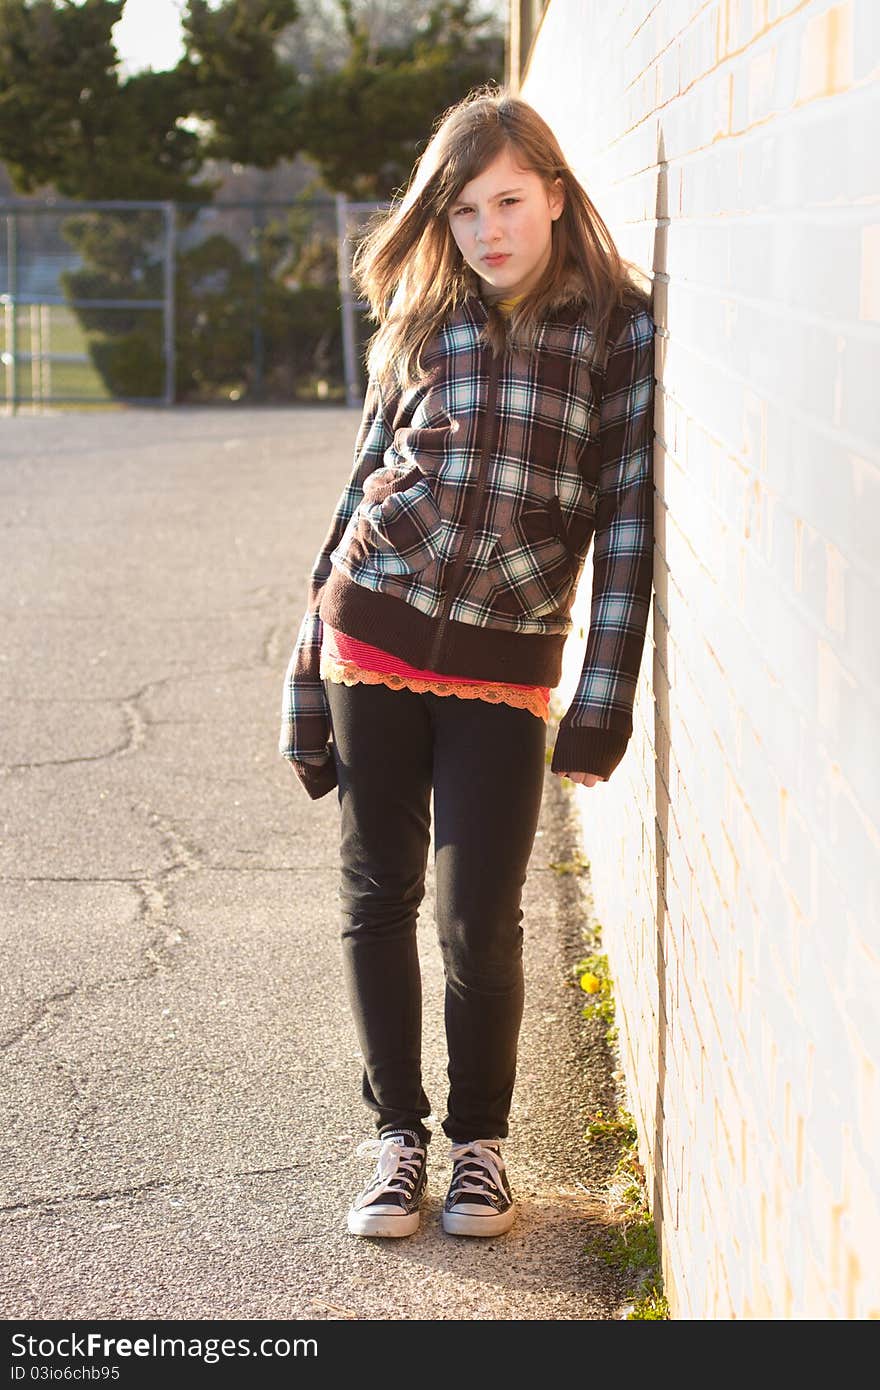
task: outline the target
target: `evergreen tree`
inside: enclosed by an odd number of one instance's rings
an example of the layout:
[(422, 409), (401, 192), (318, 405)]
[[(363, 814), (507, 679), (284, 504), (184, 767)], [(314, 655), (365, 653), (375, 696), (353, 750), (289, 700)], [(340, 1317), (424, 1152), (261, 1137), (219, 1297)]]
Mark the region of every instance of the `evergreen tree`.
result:
[(301, 84), (299, 145), (318, 165), (328, 185), (357, 199), (384, 200), (405, 183), (417, 154), (427, 141), (435, 118), (472, 87), (503, 74), (504, 41), (489, 17), (474, 16), (472, 0), (434, 0), (405, 32), (376, 43), (363, 17), (357, 14), (352, 0), (338, 0), (350, 46), (342, 64), (333, 68), (319, 63), (311, 79)]
[[(250, 244), (228, 236), (187, 237), (198, 210), (218, 185), (203, 177), (206, 161), (268, 170), (301, 154), (311, 161), (327, 189), (370, 201), (384, 201), (403, 183), (438, 114), (472, 87), (502, 73), (503, 41), (491, 17), (477, 15), (468, 0), (225, 0), (211, 9), (207, 0), (189, 0), (182, 18), (184, 56), (172, 71), (121, 74), (111, 31), (123, 14), (125, 0), (0, 0), (0, 156), (18, 194), (50, 187), (70, 199), (175, 201), (180, 236), (176, 262), (178, 396), (275, 391), (289, 397), (298, 383), (319, 377), (340, 382), (338, 297), (333, 233), (304, 233), (304, 208), (255, 229)], [(63, 233), (82, 258), (81, 268), (67, 272), (62, 285), (70, 300), (154, 300), (162, 298), (162, 217), (151, 210), (83, 211), (64, 220)], [(112, 394), (146, 396), (159, 392), (163, 372), (160, 316), (156, 310), (101, 308), (93, 303), (76, 309), (94, 365)], [(336, 23), (322, 31), (321, 18), (329, 13)]]
[(124, 0), (59, 0), (0, 0), (0, 153), (18, 193), (29, 193), (47, 184), (66, 196), (82, 198), (188, 198), (191, 180), (201, 167), (203, 155), (198, 135), (181, 124), (189, 104), (185, 77), (180, 71), (139, 74), (121, 82), (111, 28), (122, 16)]
[(297, 0), (228, 0), (216, 9), (209, 9), (208, 0), (190, 0), (182, 22), (186, 52), (178, 70), (184, 78), (189, 96), (190, 114), (199, 117), (210, 126), (202, 144), (205, 156), (266, 168), (297, 153), (295, 115), (299, 86), (295, 67), (278, 57), (277, 37), (298, 18)]

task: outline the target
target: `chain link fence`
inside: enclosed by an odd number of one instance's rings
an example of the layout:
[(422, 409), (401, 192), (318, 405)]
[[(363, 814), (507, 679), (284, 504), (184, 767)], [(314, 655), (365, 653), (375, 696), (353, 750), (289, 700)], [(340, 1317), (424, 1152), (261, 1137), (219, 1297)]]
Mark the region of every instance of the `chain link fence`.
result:
[(338, 401), (357, 406), (363, 398), (363, 355), (372, 327), (351, 288), (349, 274), (354, 245), (379, 203), (352, 203), (341, 197), (280, 202), (237, 201), (220, 203), (0, 201), (4, 234), (0, 239), (0, 388), (6, 413), (57, 405), (86, 407), (116, 403), (168, 405), (175, 403)]

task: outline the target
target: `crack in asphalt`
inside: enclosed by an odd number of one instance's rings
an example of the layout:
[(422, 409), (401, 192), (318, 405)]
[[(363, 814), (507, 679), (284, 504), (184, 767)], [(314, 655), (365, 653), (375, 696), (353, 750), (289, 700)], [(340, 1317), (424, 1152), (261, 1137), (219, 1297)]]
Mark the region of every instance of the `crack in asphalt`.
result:
[(76, 985), (72, 985), (67, 988), (56, 991), (36, 1001), (31, 1016), (17, 1028), (7, 1033), (0, 1041), (0, 1051), (4, 1051), (20, 1041), (36, 1028), (48, 1017), (52, 1010), (52, 1006), (67, 1000), (77, 993), (80, 987)]
[[(213, 676), (253, 670), (253, 663), (238, 663), (210, 671), (188, 671), (182, 674), (171, 674), (146, 683), (132, 694), (104, 699), (73, 700), (72, 704), (81, 703), (105, 704), (121, 711), (126, 726), (124, 739), (109, 749), (99, 753), (64, 758), (28, 760), (0, 765), (0, 771), (7, 773), (104, 761), (133, 753), (144, 746), (149, 728), (164, 721), (153, 721), (140, 705), (151, 693), (168, 685), (192, 680), (208, 674)], [(33, 699), (29, 701), (16, 699), (13, 703), (56, 703), (51, 701)], [(271, 633), (263, 640), (261, 651), (265, 653), (271, 641)], [(262, 654), (259, 659), (260, 664), (266, 663), (266, 657)], [(274, 627), (280, 632), (281, 622)]]
[(148, 966), (148, 977), (152, 978), (163, 969), (177, 969), (178, 957), (172, 948), (184, 945), (190, 940), (190, 933), (171, 916), (175, 881), (194, 873), (201, 872), (207, 867), (204, 852), (190, 841), (170, 818), (145, 808), (148, 824), (158, 835), (162, 848), (168, 855), (169, 861), (164, 867), (141, 879), (135, 886), (141, 897), (139, 919), (144, 926), (146, 937), (142, 950)]
[(160, 972), (177, 969), (178, 963), (177, 948), (186, 945), (190, 935), (172, 916), (173, 885), (179, 878), (204, 869), (204, 857), (199, 849), (190, 843), (172, 822), (147, 809), (147, 821), (159, 836), (160, 844), (171, 860), (164, 867), (150, 874), (129, 878), (82, 878), (74, 876), (51, 876), (4, 881), (89, 883), (96, 882), (123, 883), (134, 890), (140, 899), (131, 924), (143, 934), (140, 952), (146, 966), (142, 973), (101, 979), (84, 986), (74, 985), (54, 992), (37, 1001), (26, 1021), (0, 1038), (0, 1053), (29, 1038), (53, 1014), (60, 1023), (78, 994), (91, 997), (108, 988), (153, 980)]
[(101, 761), (130, 753), (144, 744), (149, 721), (143, 715), (137, 706), (138, 695), (130, 699), (107, 701), (110, 705), (121, 710), (126, 725), (125, 734), (121, 742), (101, 753), (63, 758), (17, 762), (4, 765), (3, 770), (8, 772), (74, 765)]
[[(113, 876), (44, 875), (0, 875), (0, 884), (10, 883), (36, 884), (40, 883), (121, 884), (135, 887), (145, 881), (145, 875), (140, 874), (127, 877)], [(218, 864), (207, 860), (199, 867), (206, 873), (214, 872), (247, 874), (256, 873), (287, 873), (308, 874), (314, 872), (338, 871), (338, 863), (312, 863), (308, 865), (284, 865), (244, 864), (234, 865)], [(253, 851), (240, 850), (243, 855)]]
[(91, 1113), (95, 1113), (98, 1107), (96, 1102), (87, 1103), (85, 1095), (76, 1082), (70, 1064), (64, 1060), (59, 1060), (54, 1063), (54, 1069), (66, 1082), (71, 1092), (74, 1119), (69, 1136), (73, 1146), (75, 1161), (81, 1154), (83, 1148), (88, 1146), (84, 1131), (84, 1119)]
[(143, 1192), (169, 1190), (184, 1188), (203, 1189), (219, 1181), (234, 1180), (256, 1177), (291, 1174), (305, 1167), (304, 1164), (295, 1163), (277, 1166), (217, 1173), (205, 1178), (195, 1178), (189, 1176), (173, 1179), (157, 1178), (127, 1187), (102, 1189), (94, 1192), (72, 1192), (37, 1198), (27, 1201), (0, 1205), (0, 1213), (12, 1213), (84, 1202), (107, 1202), (138, 1195)]
[(133, 885), (141, 881), (144, 876), (139, 874), (130, 876), (60, 875), (0, 875), (0, 883), (77, 883), (86, 884), (101, 883), (124, 884)]

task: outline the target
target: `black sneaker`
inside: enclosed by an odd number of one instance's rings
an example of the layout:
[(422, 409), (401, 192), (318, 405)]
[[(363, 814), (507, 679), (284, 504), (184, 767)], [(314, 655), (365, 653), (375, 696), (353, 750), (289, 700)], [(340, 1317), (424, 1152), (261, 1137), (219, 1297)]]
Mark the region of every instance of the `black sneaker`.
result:
[(409, 1235), (418, 1229), (420, 1216), (419, 1208), (426, 1188), (426, 1148), (415, 1131), (406, 1129), (384, 1131), (378, 1138), (364, 1141), (356, 1149), (357, 1155), (371, 1153), (378, 1158), (376, 1171), (364, 1189), (355, 1199), (348, 1213), (347, 1222), (349, 1232), (355, 1235), (397, 1237)]
[(515, 1216), (515, 1208), (498, 1139), (487, 1139), (452, 1144), (453, 1175), (443, 1209), (441, 1219), (443, 1230), (459, 1235), (490, 1236), (506, 1232), (512, 1226)]

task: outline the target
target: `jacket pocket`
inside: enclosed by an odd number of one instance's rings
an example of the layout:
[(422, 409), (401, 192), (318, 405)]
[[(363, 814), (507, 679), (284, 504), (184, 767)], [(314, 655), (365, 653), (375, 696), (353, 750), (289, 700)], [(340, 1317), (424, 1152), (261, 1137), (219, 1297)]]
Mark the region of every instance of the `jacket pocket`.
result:
[(545, 504), (528, 502), (497, 538), (483, 565), (478, 568), (460, 594), (461, 599), (478, 605), (486, 611), (512, 616), (534, 617), (553, 614), (565, 609), (573, 589), (579, 565), (578, 557), (571, 549), (558, 497), (554, 494)]
[(364, 497), (359, 506), (356, 534), (379, 568), (388, 573), (405, 573), (421, 570), (437, 557), (438, 534), (441, 518), (430, 480), (418, 467), (412, 466), (404, 470), (384, 468), (369, 474), (364, 485)]

